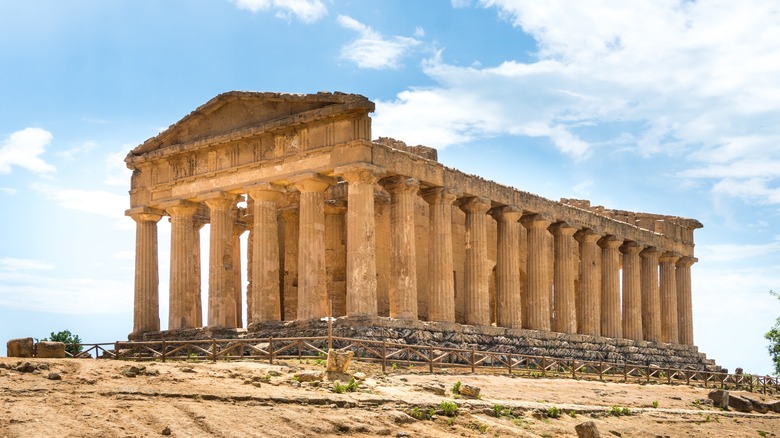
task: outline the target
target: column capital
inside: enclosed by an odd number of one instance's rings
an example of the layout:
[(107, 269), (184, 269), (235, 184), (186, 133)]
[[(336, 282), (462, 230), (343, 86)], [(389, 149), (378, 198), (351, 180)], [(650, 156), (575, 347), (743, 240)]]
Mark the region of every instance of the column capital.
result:
[(199, 198), (211, 210), (216, 209), (229, 208), (236, 204), (238, 200), (238, 196), (224, 192), (214, 192), (205, 195)]
[(491, 202), (488, 198), (480, 197), (468, 197), (460, 199), (459, 206), (461, 210), (467, 213), (477, 213), (486, 214), (491, 207)]
[(694, 257), (690, 256), (683, 256), (679, 258), (679, 259), (676, 263), (677, 268), (678, 267), (690, 267), (695, 263), (699, 260), (698, 259)]
[(551, 224), (552, 220), (549, 216), (542, 214), (538, 214), (537, 213), (526, 215), (521, 217), (520, 221), (523, 226), (528, 229), (547, 228)]
[(152, 221), (156, 222), (160, 220), (163, 215), (165, 215), (165, 211), (155, 208), (143, 206), (129, 209), (125, 211), (125, 215), (130, 217), (137, 222), (142, 221)]
[(682, 256), (678, 253), (674, 252), (665, 252), (660, 256), (659, 261), (662, 263), (669, 263), (673, 264), (677, 262), (680, 258)]
[(560, 222), (556, 222), (549, 226), (549, 230), (553, 235), (558, 236), (573, 236), (578, 229), (574, 227), (565, 222)]
[(583, 243), (596, 243), (602, 236), (591, 229), (585, 228), (575, 232), (574, 237), (578, 242)]
[(601, 248), (606, 249), (617, 249), (623, 244), (623, 240), (616, 237), (612, 235), (607, 235), (598, 240), (598, 244)]
[(182, 216), (193, 215), (197, 212), (199, 208), (199, 204), (194, 202), (183, 200), (176, 200), (163, 203), (159, 205), (160, 208), (165, 210), (169, 215), (174, 216)]
[(423, 199), (430, 204), (438, 203), (451, 204), (456, 200), (459, 193), (457, 190), (447, 187), (435, 187), (426, 189), (421, 192)]
[(496, 221), (503, 222), (518, 222), (523, 213), (522, 209), (516, 206), (503, 206), (492, 209), (489, 213), (494, 217)]
[(257, 201), (264, 201), (277, 202), (286, 190), (283, 186), (276, 184), (264, 182), (252, 185), (245, 188), (245, 193), (254, 200)]
[(642, 258), (656, 258), (660, 256), (661, 252), (655, 247), (650, 246), (645, 248), (639, 253)]
[(639, 252), (643, 250), (643, 246), (634, 241), (625, 241), (621, 247), (620, 245), (620, 250), (622, 254), (632, 255), (639, 254)]
[(419, 190), (420, 184), (417, 179), (400, 175), (395, 175), (393, 176), (384, 178), (379, 182), (385, 189), (392, 194), (403, 193), (415, 193)]
[(334, 174), (340, 176), (349, 183), (351, 182), (358, 183), (374, 184), (387, 171), (383, 168), (369, 163), (356, 163), (338, 167), (334, 169)]
[(337, 183), (335, 178), (326, 176), (313, 172), (306, 172), (290, 178), (289, 181), (297, 191), (302, 192), (323, 192), (328, 189), (328, 187)]

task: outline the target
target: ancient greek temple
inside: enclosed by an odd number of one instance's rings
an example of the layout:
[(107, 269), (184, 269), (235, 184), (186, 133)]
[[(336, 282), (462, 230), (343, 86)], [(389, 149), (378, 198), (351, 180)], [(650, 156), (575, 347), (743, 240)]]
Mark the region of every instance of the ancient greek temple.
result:
[[(339, 93), (295, 94), (227, 92), (212, 99), (164, 131), (132, 150), (125, 160), (132, 173), (129, 215), (136, 223), (134, 335), (160, 330), (158, 222), (167, 215), (171, 225), (168, 330), (202, 327), (241, 327), (245, 314), (249, 327), (273, 321), (310, 320), (327, 316), (376, 317), (502, 327), (692, 346), (691, 266), (695, 263), (693, 231), (703, 225), (694, 219), (607, 209), (578, 200), (553, 201), (438, 164), (436, 150), (385, 138), (372, 141), (370, 115), (375, 105), (363, 96)], [(200, 266), (200, 228), (209, 223), (209, 266)], [(201, 270), (208, 269), (208, 284), (201, 285)], [(247, 273), (241, 273), (241, 257), (246, 257)], [(207, 287), (207, 302), (201, 303), (201, 290)], [(247, 253), (242, 254), (240, 240), (246, 239)]]

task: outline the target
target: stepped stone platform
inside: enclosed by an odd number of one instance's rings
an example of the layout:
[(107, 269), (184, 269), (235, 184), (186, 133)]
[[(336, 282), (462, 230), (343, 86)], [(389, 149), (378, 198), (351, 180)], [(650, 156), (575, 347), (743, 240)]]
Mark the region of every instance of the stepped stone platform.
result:
[[(565, 359), (657, 366), (663, 368), (690, 369), (718, 372), (725, 371), (694, 346), (658, 343), (582, 335), (489, 326), (474, 326), (441, 322), (413, 321), (383, 317), (335, 317), (332, 328), (333, 336), (381, 341), (403, 344), (502, 352)], [(327, 335), (327, 321), (319, 320), (280, 322), (268, 322), (250, 325), (248, 329), (207, 328), (149, 332), (134, 340), (171, 340), (252, 338), (311, 337)]]

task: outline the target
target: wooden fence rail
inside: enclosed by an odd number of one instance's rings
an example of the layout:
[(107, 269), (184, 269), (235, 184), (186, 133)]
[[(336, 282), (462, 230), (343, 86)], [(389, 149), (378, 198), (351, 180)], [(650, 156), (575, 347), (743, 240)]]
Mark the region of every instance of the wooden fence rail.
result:
[(93, 344), (78, 344), (82, 349), (76, 358), (114, 359), (141, 361), (207, 361), (252, 359), (270, 362), (291, 359), (325, 359), (330, 344), (336, 350), (353, 352), (355, 360), (380, 364), (383, 372), (401, 367), (413, 372), (425, 371), (433, 373), (449, 370), (525, 375), (533, 377), (561, 377), (630, 383), (647, 383), (683, 385), (775, 393), (780, 393), (780, 377), (722, 373), (701, 370), (665, 368), (649, 365), (574, 360), (501, 352), (394, 343), (382, 341), (323, 336), (323, 337), (191, 340), (185, 341), (127, 341)]

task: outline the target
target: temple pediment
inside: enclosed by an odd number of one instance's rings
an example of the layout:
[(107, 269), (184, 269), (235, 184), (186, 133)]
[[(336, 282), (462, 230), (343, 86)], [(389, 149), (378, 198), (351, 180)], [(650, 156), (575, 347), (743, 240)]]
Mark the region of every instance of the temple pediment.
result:
[(319, 117), (331, 117), (344, 113), (373, 111), (375, 105), (364, 96), (353, 94), (320, 92), (316, 94), (295, 94), (260, 92), (232, 91), (218, 95), (160, 133), (156, 136), (149, 139), (129, 153), (128, 159), (171, 147), (220, 136), (259, 126), (273, 126), (275, 121), (277, 125), (291, 126), (297, 123), (307, 123)]

